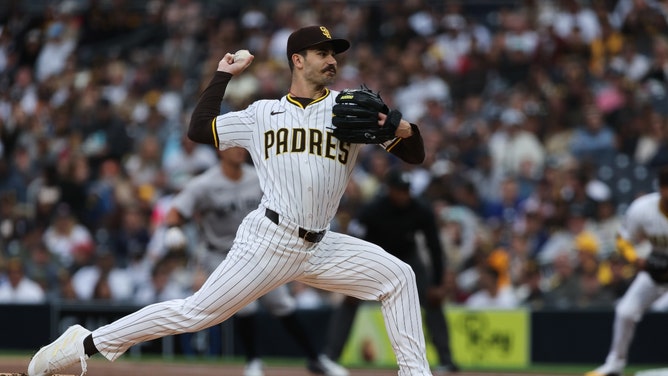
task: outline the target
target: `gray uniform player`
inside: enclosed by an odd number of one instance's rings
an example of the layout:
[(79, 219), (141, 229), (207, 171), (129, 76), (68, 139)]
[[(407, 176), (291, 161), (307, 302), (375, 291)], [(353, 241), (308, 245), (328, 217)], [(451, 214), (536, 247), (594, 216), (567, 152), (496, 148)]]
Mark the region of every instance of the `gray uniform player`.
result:
[[(246, 163), (248, 154), (244, 148), (233, 147), (219, 152), (220, 164), (212, 167), (187, 183), (181, 191), (173, 198), (164, 222), (169, 228), (164, 244), (168, 250), (183, 250), (187, 244), (186, 235), (179, 229), (186, 221), (197, 217), (201, 243), (197, 251), (198, 263), (209, 273), (213, 273), (215, 269), (226, 257), (233, 243), (237, 229), (245, 216), (251, 211), (257, 208), (262, 194), (257, 173), (253, 166)], [(279, 318), (285, 328), (304, 349), (308, 358), (307, 367), (311, 372), (331, 376), (348, 376), (347, 370), (330, 360), (323, 354), (319, 354), (300, 323), (296, 314), (296, 303), (289, 291), (287, 285), (282, 285), (258, 299), (273, 315)], [(264, 374), (262, 364), (256, 349), (254, 323), (259, 306), (258, 301), (253, 301), (237, 313), (235, 329), (243, 343), (247, 364), (244, 371), (244, 376), (260, 376)]]
[[(243, 110), (219, 115), (219, 107), (230, 79), (248, 68), (254, 57), (234, 61), (234, 54), (228, 53), (219, 61), (217, 72), (199, 98), (191, 119), (187, 135), (196, 142), (213, 144), (220, 149), (238, 146), (248, 150), (258, 172), (263, 193), (260, 206), (244, 218), (228, 255), (197, 292), (188, 298), (152, 304), (91, 332), (78, 325), (72, 326), (57, 339), (37, 352), (27, 368), (30, 376), (49, 375), (78, 362), (85, 368), (88, 357), (98, 352), (112, 362), (135, 344), (169, 335), (198, 331), (224, 321), (245, 306), (275, 288), (291, 281), (299, 281), (313, 287), (362, 299), (380, 301), (389, 339), (396, 356), (400, 376), (419, 376), (432, 375), (428, 363), (415, 275), (410, 266), (372, 243), (330, 230), (330, 225), (354, 168), (354, 164), (363, 145), (339, 142), (332, 134), (332, 109), (337, 93), (327, 89), (336, 79), (337, 65), (335, 55), (349, 49), (348, 40), (332, 38), (325, 26), (309, 26), (293, 32), (287, 40), (287, 55), (292, 75), (289, 93), (279, 99), (256, 101)], [(409, 163), (422, 163), (425, 157), (423, 141), (417, 126), (401, 119), (396, 131), (396, 138), (379, 145)], [(387, 116), (379, 112), (379, 126), (383, 125)]]
[[(629, 261), (638, 263), (640, 270), (624, 295), (616, 306), (612, 341), (610, 349), (604, 364), (596, 369), (585, 374), (587, 376), (618, 376), (622, 375), (627, 362), (628, 351), (637, 325), (643, 315), (652, 305), (657, 300), (668, 291), (668, 168), (664, 167), (658, 174), (659, 190), (639, 197), (632, 202), (625, 214), (619, 233), (617, 241), (617, 248)], [(633, 246), (644, 240), (649, 241), (651, 248), (650, 254), (644, 259), (638, 257)]]

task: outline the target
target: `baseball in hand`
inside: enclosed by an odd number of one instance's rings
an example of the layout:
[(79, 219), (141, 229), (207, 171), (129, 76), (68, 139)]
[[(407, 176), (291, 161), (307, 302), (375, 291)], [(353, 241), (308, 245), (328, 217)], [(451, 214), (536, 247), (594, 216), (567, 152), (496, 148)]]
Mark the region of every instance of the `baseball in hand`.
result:
[(178, 227), (174, 226), (175, 227), (170, 227), (165, 231), (164, 236), (164, 242), (165, 248), (169, 250), (185, 248), (187, 241), (186, 237), (182, 230)]
[(251, 55), (252, 54), (248, 51), (250, 50), (243, 49), (238, 51), (234, 54), (234, 62), (241, 61), (239, 60), (244, 60), (248, 59)]

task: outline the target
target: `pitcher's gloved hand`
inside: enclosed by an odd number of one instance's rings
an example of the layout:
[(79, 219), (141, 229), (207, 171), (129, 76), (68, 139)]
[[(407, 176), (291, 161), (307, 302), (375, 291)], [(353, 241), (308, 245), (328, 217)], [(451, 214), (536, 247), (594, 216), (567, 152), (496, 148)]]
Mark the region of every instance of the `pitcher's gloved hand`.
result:
[[(336, 103), (333, 107), (333, 133), (340, 141), (352, 143), (379, 144), (394, 139), (396, 131), (402, 118), (402, 114), (396, 110), (390, 110), (378, 93), (374, 92), (364, 85), (359, 89), (346, 89), (340, 92), (335, 99)], [(387, 114), (387, 118), (383, 125), (379, 125), (379, 113)]]
[(643, 269), (649, 273), (652, 278), (655, 282), (663, 284), (668, 283), (668, 255), (663, 253), (656, 252), (652, 251), (644, 262)]

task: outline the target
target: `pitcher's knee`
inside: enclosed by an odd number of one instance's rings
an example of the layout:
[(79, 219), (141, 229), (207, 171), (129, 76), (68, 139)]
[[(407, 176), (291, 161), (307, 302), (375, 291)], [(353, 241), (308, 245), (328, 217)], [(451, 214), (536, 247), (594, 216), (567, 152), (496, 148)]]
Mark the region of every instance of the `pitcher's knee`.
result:
[(398, 263), (392, 271), (395, 277), (392, 281), (391, 288), (392, 291), (396, 291), (408, 288), (415, 289), (416, 283), (416, 277), (414, 272), (410, 265), (402, 262), (403, 263)]
[(416, 277), (415, 273), (413, 269), (410, 265), (406, 263), (402, 263), (401, 268), (401, 275), (405, 277), (406, 281), (411, 283), (414, 284), (416, 283)]
[(643, 311), (639, 304), (629, 304), (623, 301), (617, 305), (615, 309), (615, 313), (617, 317), (622, 319), (635, 321), (639, 321), (643, 314)]

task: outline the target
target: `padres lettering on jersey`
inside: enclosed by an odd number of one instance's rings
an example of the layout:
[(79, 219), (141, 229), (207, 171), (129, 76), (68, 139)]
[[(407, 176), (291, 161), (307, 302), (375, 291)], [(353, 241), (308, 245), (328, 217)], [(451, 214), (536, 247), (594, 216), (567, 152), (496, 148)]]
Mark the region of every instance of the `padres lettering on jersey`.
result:
[(284, 153), (300, 153), (305, 152), (330, 159), (334, 159), (345, 165), (348, 161), (349, 143), (343, 143), (338, 141), (334, 136), (332, 132), (327, 132), (323, 135), (320, 129), (308, 129), (299, 128), (295, 129), (285, 128), (281, 128), (276, 131), (270, 130), (265, 133), (265, 159), (275, 155), (277, 156)]
[(260, 100), (253, 103), (245, 110), (227, 113), (217, 117), (213, 124), (221, 149), (234, 146), (247, 148), (257, 169), (264, 194), (261, 205), (275, 210), (302, 227), (317, 230), (327, 228), (336, 211), (352, 171), (361, 146), (337, 141), (331, 131), (332, 108), (337, 93), (328, 90), (325, 95), (304, 107), (288, 95), (276, 100)]

